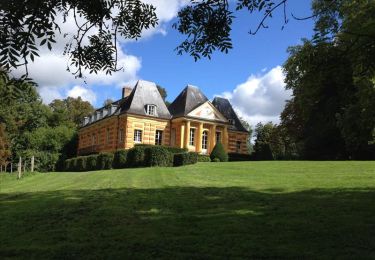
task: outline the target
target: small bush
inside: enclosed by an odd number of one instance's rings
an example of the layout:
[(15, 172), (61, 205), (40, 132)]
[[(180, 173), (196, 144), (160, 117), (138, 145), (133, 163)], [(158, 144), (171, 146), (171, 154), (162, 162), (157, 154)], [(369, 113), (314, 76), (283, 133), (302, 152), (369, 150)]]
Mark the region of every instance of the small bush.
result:
[(113, 164), (113, 168), (119, 169), (127, 167), (127, 157), (128, 151), (126, 150), (117, 150), (114, 154)]
[(228, 160), (228, 154), (226, 153), (224, 148), (221, 142), (217, 142), (210, 155), (211, 160), (217, 158), (222, 162), (227, 162)]
[(248, 154), (231, 153), (228, 153), (228, 160), (231, 161), (249, 161), (251, 160), (251, 156)]
[(69, 169), (71, 171), (77, 171), (77, 158), (71, 158), (71, 161)]
[(70, 171), (70, 167), (72, 160), (73, 159), (66, 159), (64, 163), (64, 171)]
[(148, 147), (144, 150), (145, 152), (145, 160), (144, 165), (147, 166), (152, 167), (156, 166), (165, 167), (172, 166), (173, 164), (173, 154), (166, 149), (165, 147), (159, 146), (150, 146), (152, 147)]
[(87, 171), (87, 157), (83, 156), (81, 156), (76, 158), (77, 162), (76, 160), (76, 170), (79, 171)]
[(197, 157), (199, 163), (200, 162), (210, 162), (211, 160), (209, 156), (208, 155), (204, 155), (198, 154), (198, 159)]
[(162, 146), (166, 149), (171, 153), (173, 154), (180, 153), (184, 153), (188, 152), (188, 149), (184, 148), (172, 147), (166, 146)]
[(90, 171), (97, 170), (97, 165), (98, 155), (89, 155), (88, 157), (87, 155), (86, 164), (87, 170)]
[(130, 167), (140, 167), (145, 166), (145, 149), (151, 146), (141, 145), (136, 145), (135, 147), (131, 148), (128, 152), (127, 159), (127, 163), (129, 166)]
[(102, 170), (107, 169), (111, 169), (114, 157), (113, 153), (100, 153), (97, 158), (97, 169)]
[(220, 159), (219, 158), (215, 158), (211, 161), (214, 162), (220, 162)]
[(176, 166), (181, 166), (191, 164), (195, 164), (198, 160), (198, 154), (193, 152), (188, 152), (190, 153), (180, 153), (174, 154), (173, 165)]

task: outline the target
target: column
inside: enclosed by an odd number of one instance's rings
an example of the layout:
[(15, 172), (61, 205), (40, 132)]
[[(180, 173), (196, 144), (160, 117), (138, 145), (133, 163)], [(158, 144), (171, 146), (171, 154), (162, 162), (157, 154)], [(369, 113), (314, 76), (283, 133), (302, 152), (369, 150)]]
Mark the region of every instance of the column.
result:
[(187, 148), (189, 147), (189, 143), (190, 131), (190, 122), (188, 119), (185, 124), (185, 140), (184, 147)]
[(229, 142), (228, 135), (228, 130), (226, 124), (223, 129), (223, 145), (226, 151), (228, 152), (229, 143), (227, 142)]
[(211, 126), (211, 128), (209, 136), (209, 149), (210, 153), (211, 153), (216, 144), (216, 126), (215, 124)]
[(198, 128), (197, 136), (195, 137), (197, 137), (196, 148), (196, 152), (201, 153), (202, 151), (202, 144), (203, 128), (203, 124), (204, 123), (200, 122)]
[(185, 139), (184, 138), (185, 126), (182, 122), (181, 124), (180, 129), (180, 148), (184, 148)]

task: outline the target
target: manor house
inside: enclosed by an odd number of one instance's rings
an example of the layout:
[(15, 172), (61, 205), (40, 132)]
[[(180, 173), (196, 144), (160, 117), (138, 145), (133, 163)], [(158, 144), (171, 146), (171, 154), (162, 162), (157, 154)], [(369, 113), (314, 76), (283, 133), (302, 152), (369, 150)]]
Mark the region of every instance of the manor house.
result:
[(122, 91), (122, 98), (106, 106), (96, 110), (92, 115), (85, 117), (79, 130), (78, 154), (83, 155), (91, 153), (110, 152), (120, 149), (128, 149), (137, 144), (163, 145), (183, 148), (203, 154), (209, 154), (217, 142), (222, 142), (227, 152), (244, 154), (248, 153), (247, 144), (248, 132), (244, 127), (227, 99), (216, 96), (213, 101), (209, 101), (199, 88), (190, 85), (186, 86), (173, 102), (167, 107), (162, 98), (155, 83), (139, 80), (133, 88), (125, 87)]

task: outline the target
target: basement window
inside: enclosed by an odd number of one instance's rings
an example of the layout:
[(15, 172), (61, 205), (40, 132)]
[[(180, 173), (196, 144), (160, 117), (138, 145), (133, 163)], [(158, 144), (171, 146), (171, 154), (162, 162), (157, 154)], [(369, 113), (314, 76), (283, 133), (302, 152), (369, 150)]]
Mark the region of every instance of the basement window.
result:
[(156, 115), (156, 107), (157, 106), (153, 105), (148, 104), (147, 106), (146, 104), (146, 114), (148, 115), (152, 115), (152, 116)]

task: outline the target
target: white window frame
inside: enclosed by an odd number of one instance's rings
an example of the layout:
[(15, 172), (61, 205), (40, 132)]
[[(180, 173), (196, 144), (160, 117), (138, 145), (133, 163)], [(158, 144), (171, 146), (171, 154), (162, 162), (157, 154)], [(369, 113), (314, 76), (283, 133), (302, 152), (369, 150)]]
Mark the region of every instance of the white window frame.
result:
[(195, 144), (195, 128), (190, 128), (189, 135), (189, 144), (190, 146), (194, 146)]
[(146, 114), (148, 115), (155, 116), (156, 114), (156, 105), (153, 105), (150, 104), (146, 105)]
[(202, 134), (202, 148), (203, 150), (207, 150), (208, 148), (208, 131), (206, 130), (204, 130)]
[(220, 142), (221, 144), (222, 142), (222, 132), (220, 131), (216, 131), (215, 136), (216, 143)]
[(135, 129), (134, 132), (134, 143), (142, 143), (142, 130), (138, 129)]
[(155, 133), (155, 145), (162, 145), (163, 143), (163, 131), (161, 130), (156, 130)]

